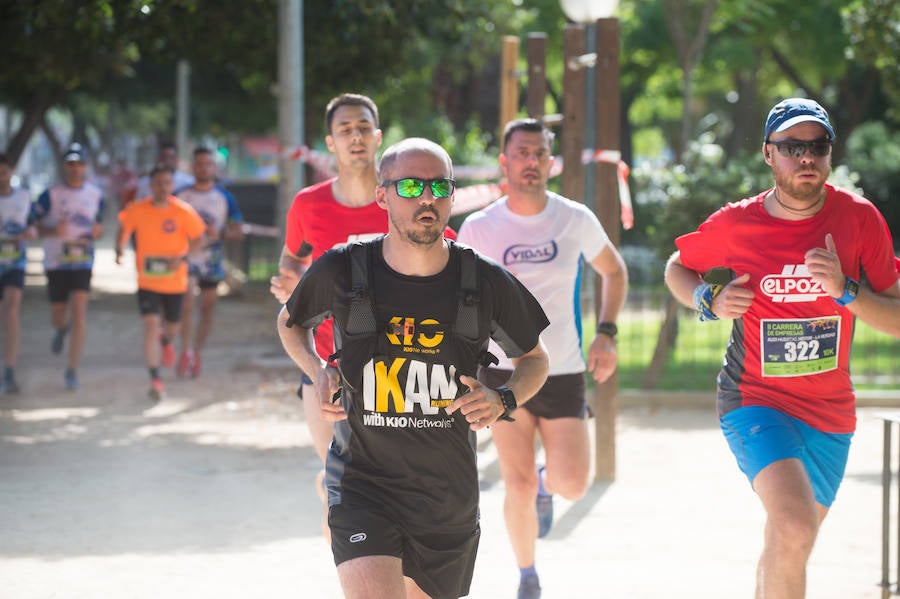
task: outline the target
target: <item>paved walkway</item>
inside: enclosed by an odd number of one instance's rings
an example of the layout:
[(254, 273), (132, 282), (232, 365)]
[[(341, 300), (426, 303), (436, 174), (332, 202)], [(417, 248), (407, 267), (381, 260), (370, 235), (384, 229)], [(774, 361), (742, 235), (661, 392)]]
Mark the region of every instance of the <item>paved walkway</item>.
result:
[[(13, 599), (176, 598), (340, 598), (330, 553), (319, 533), (319, 509), (312, 485), (318, 467), (294, 391), (297, 377), (281, 356), (274, 332), (275, 304), (264, 291), (222, 300), (201, 379), (181, 382), (166, 373), (169, 398), (153, 408), (144, 400), (147, 382), (140, 355), (140, 326), (133, 291), (133, 270), (113, 265), (111, 250), (104, 249), (98, 259), (97, 291), (90, 307), (88, 345), (81, 372), (83, 390), (70, 394), (62, 389), (63, 359), (49, 354), (48, 308), (41, 288), (29, 287), (26, 293), (24, 346), (20, 370), (24, 394), (0, 399), (0, 597)], [(558, 501), (555, 527), (548, 538), (539, 542), (538, 566), (547, 598), (750, 598), (762, 537), (763, 513), (718, 433), (712, 408), (651, 407), (629, 398), (618, 415), (617, 481), (595, 484), (576, 505)], [(845, 483), (824, 526), (809, 569), (810, 599), (873, 599), (880, 597), (881, 425), (869, 407), (862, 410)], [(503, 490), (493, 447), (485, 436), (480, 445), (483, 537), (470, 597), (513, 598), (518, 576), (502, 523)]]

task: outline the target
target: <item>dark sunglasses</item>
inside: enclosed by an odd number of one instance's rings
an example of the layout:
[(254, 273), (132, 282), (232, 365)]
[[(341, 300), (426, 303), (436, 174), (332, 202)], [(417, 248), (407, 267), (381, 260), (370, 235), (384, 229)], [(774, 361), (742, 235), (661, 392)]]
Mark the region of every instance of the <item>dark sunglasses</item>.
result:
[(805, 141), (786, 140), (784, 141), (766, 141), (767, 144), (774, 145), (780, 154), (785, 157), (792, 158), (801, 158), (808, 150), (814, 157), (822, 157), (830, 154), (832, 147), (832, 141), (829, 139), (819, 139), (821, 140)]
[(455, 180), (451, 178), (441, 178), (426, 180), (415, 178), (403, 178), (401, 179), (386, 181), (380, 185), (383, 187), (395, 186), (396, 192), (401, 198), (414, 199), (420, 197), (425, 189), (426, 184), (430, 186), (432, 196), (436, 199), (442, 199), (451, 196), (455, 188)]

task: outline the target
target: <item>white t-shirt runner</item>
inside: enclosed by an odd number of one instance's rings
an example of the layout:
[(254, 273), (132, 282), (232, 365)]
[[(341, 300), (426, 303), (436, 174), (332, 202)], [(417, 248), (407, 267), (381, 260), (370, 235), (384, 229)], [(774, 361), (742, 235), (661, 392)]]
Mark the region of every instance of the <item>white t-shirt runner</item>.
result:
[[(581, 341), (580, 294), (582, 263), (593, 261), (610, 241), (596, 216), (587, 207), (552, 192), (547, 192), (547, 204), (540, 214), (525, 216), (514, 213), (508, 208), (506, 195), (486, 208), (470, 215), (459, 229), (458, 242), (468, 245), (498, 262), (519, 279), (537, 299), (550, 320), (550, 325), (541, 335), (550, 357), (549, 375), (573, 374), (585, 371)], [(512, 362), (492, 340), (489, 349), (499, 360), (498, 368), (512, 370)]]

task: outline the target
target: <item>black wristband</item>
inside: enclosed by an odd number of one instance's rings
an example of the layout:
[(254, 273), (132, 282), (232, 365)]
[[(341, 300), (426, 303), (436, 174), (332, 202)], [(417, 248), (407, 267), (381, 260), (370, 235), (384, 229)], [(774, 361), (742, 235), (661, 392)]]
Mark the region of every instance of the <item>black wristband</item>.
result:
[(518, 406), (514, 393), (507, 386), (503, 385), (495, 389), (499, 396), (505, 412), (497, 420), (516, 421), (510, 415)]
[(596, 325), (596, 333), (605, 335), (615, 339), (618, 331), (616, 323), (610, 322), (601, 322)]

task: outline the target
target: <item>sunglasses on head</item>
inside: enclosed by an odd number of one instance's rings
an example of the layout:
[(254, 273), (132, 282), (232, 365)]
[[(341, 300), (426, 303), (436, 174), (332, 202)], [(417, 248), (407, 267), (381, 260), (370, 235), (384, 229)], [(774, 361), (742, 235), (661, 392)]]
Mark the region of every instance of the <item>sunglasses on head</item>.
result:
[(783, 141), (766, 141), (767, 144), (774, 145), (780, 154), (785, 157), (792, 158), (801, 158), (808, 150), (814, 157), (822, 157), (830, 154), (832, 147), (832, 140), (828, 139), (818, 139), (820, 140), (806, 141), (787, 140)]
[(451, 178), (440, 178), (427, 180), (416, 178), (403, 178), (394, 180), (386, 181), (380, 185), (383, 187), (395, 186), (396, 193), (402, 198), (413, 199), (420, 197), (424, 191), (426, 184), (430, 186), (432, 196), (436, 199), (441, 199), (449, 197), (453, 192), (455, 188), (455, 180)]

